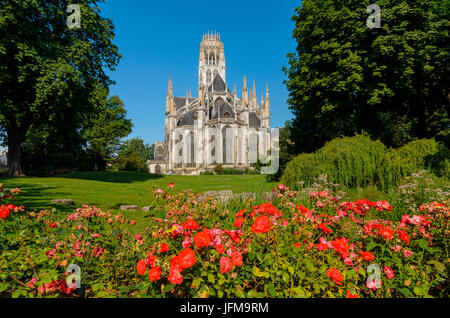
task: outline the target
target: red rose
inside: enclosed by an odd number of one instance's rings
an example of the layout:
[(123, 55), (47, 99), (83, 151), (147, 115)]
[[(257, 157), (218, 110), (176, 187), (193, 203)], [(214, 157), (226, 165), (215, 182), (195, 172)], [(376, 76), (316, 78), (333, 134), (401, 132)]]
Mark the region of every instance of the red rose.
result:
[(318, 243), (316, 246), (316, 248), (320, 251), (324, 251), (328, 249), (328, 248), (327, 244), (323, 243)]
[(269, 202), (261, 204), (258, 207), (258, 211), (262, 214), (273, 215), (277, 216), (281, 216), (282, 214), (278, 209)]
[(161, 269), (158, 265), (157, 267), (153, 267), (153, 268), (149, 270), (149, 275), (150, 281), (156, 281), (160, 279), (161, 279)]
[(219, 244), (216, 248), (216, 249), (219, 254), (223, 254), (225, 251), (225, 249), (223, 245), (221, 244)]
[(241, 210), (235, 214), (235, 217), (238, 218), (244, 216), (245, 210), (246, 209), (243, 209)]
[(390, 279), (395, 277), (394, 270), (391, 268), (387, 266), (384, 266), (384, 271), (386, 275), (386, 278), (389, 279)]
[(336, 284), (341, 285), (342, 285), (343, 276), (340, 272), (340, 271), (335, 268), (329, 268), (331, 269), (326, 270), (326, 275), (332, 279)]
[(170, 272), (181, 272), (183, 269), (181, 265), (180, 264), (180, 260), (179, 256), (176, 256), (172, 258), (170, 262)]
[(183, 276), (179, 273), (181, 272), (175, 271), (170, 271), (168, 278), (169, 282), (172, 284), (178, 284), (178, 285), (182, 283), (183, 281)]
[(364, 260), (369, 261), (373, 261), (375, 258), (375, 256), (371, 253), (367, 251), (361, 251), (361, 255)]
[(221, 274), (228, 273), (232, 268), (232, 262), (229, 257), (223, 256), (220, 260), (221, 270)]
[(267, 216), (263, 215), (264, 216), (259, 216), (255, 219), (254, 223), (251, 227), (251, 231), (254, 232), (261, 233), (265, 233), (269, 231), (270, 231), (271, 222)]
[(232, 255), (232, 263), (234, 266), (238, 266), (238, 267), (242, 266), (243, 262), (242, 255), (239, 251), (235, 251)]
[(210, 242), (210, 238), (208, 233), (203, 232), (199, 232), (194, 236), (193, 240), (198, 249), (199, 248), (200, 248), (209, 246)]
[(380, 228), (378, 233), (382, 236), (389, 240), (391, 240), (393, 237), (393, 231), (391, 229), (384, 227), (382, 227)]
[(327, 234), (333, 233), (332, 232), (332, 230), (327, 227), (324, 223), (322, 223), (318, 225), (317, 228), (321, 229), (321, 230)]
[(349, 248), (348, 241), (346, 238), (342, 237), (341, 239), (338, 239), (331, 242), (332, 245), (341, 256), (343, 258), (347, 258), (348, 256), (348, 252)]
[(346, 298), (358, 298), (360, 297), (356, 294), (351, 294), (349, 290), (347, 290), (347, 293)]
[(190, 219), (186, 221), (182, 224), (183, 229), (188, 230), (194, 230), (200, 228), (199, 224), (195, 221), (191, 219)]
[(185, 249), (178, 253), (178, 261), (180, 265), (183, 269), (186, 269), (191, 267), (195, 264), (196, 260), (195, 253), (192, 249), (188, 248)]
[(150, 267), (154, 267), (154, 265), (156, 261), (157, 257), (154, 255), (152, 255), (149, 251), (147, 260), (146, 264)]
[(241, 228), (244, 222), (244, 218), (242, 217), (240, 217), (236, 219), (233, 225), (234, 227)]
[(137, 264), (137, 270), (138, 274), (142, 276), (143, 275), (144, 275), (146, 271), (146, 267), (145, 262), (144, 260), (139, 260)]
[(166, 243), (162, 243), (160, 250), (160, 253), (163, 253), (169, 251), (170, 248), (169, 247)]
[(0, 219), (4, 219), (8, 217), (10, 214), (11, 213), (9, 208), (3, 205), (1, 206), (0, 207)]
[(399, 235), (400, 239), (404, 241), (407, 244), (409, 244), (410, 240), (410, 236), (405, 232), (401, 230), (398, 230), (397, 232)]

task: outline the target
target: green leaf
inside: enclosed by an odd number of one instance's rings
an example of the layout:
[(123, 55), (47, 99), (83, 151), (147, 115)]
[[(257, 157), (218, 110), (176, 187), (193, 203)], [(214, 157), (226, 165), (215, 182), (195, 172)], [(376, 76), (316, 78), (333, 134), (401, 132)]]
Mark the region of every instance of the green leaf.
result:
[(215, 283), (215, 278), (213, 274), (209, 273), (208, 276), (208, 281), (213, 284)]
[(268, 290), (271, 296), (274, 297), (276, 296), (276, 293), (275, 288), (273, 283), (272, 282), (268, 284)]
[(284, 282), (287, 283), (290, 281), (290, 277), (288, 273), (284, 272), (282, 275)]
[(421, 288), (417, 287), (414, 287), (413, 292), (414, 290), (414, 294), (417, 294), (415, 295), (420, 296), (424, 294), (424, 293)]
[(163, 293), (165, 293), (171, 291), (174, 287), (176, 285), (170, 284), (166, 285), (163, 289)]
[(6, 283), (1, 283), (0, 286), (0, 292), (1, 292), (5, 291), (8, 287), (9, 285)]
[(294, 274), (294, 268), (292, 266), (288, 266), (288, 270), (291, 275)]
[(444, 273), (446, 270), (446, 266), (443, 264), (437, 261), (433, 260), (432, 260), (427, 263), (432, 264), (435, 266), (435, 267), (437, 271)]
[(296, 294), (295, 295), (302, 298), (305, 297), (305, 292), (302, 288), (298, 287), (294, 287), (293, 289), (292, 287), (292, 291)]
[(306, 276), (306, 274), (302, 271), (298, 271), (297, 274), (300, 280), (304, 279)]
[(402, 288), (398, 290), (400, 291), (399, 292), (408, 297), (414, 297), (414, 296), (410, 291), (410, 290), (406, 288)]
[(307, 271), (314, 272), (316, 271), (316, 269), (312, 263), (313, 262), (307, 261), (306, 262), (306, 268), (309, 270)]

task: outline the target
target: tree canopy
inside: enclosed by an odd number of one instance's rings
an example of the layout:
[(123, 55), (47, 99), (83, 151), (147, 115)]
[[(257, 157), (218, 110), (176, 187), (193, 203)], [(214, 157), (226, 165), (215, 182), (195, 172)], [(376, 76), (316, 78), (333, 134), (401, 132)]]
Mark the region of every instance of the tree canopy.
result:
[(133, 138), (122, 142), (118, 150), (119, 155), (123, 155), (127, 156), (131, 154), (131, 153), (135, 153), (142, 159), (146, 162), (148, 160), (152, 160), (154, 157), (154, 144), (150, 145), (144, 142), (143, 138), (136, 137), (138, 138)]
[(370, 14), (366, 10), (371, 1), (304, 0), (293, 17), (295, 24), (293, 36), (298, 43), (297, 52), (289, 55), (289, 67), (285, 68), (290, 107), (295, 117), (292, 123), (291, 139), (295, 142), (296, 153), (315, 151), (323, 146), (325, 142), (341, 136), (352, 136), (365, 130), (373, 138), (381, 140), (385, 145), (397, 147), (417, 138), (434, 138), (449, 143), (450, 129), (449, 109), (450, 93), (448, 84), (450, 80), (449, 47), (450, 40), (448, 19), (450, 11), (450, 3), (445, 0), (382, 0), (375, 2), (381, 7), (381, 28), (368, 28), (366, 22)]
[(8, 164), (7, 175), (23, 175), (20, 163), (20, 147), (31, 127), (38, 128), (60, 118), (63, 125), (67, 115), (74, 117), (94, 111), (99, 108), (95, 104), (99, 87), (106, 90), (112, 82), (104, 70), (114, 70), (120, 59), (117, 46), (113, 44), (114, 28), (112, 21), (101, 16), (98, 4), (104, 1), (90, 0), (76, 0), (81, 9), (81, 28), (68, 28), (67, 19), (69, 15), (66, 11), (70, 1), (42, 0), (3, 0), (0, 9), (0, 80), (0, 124), (6, 132), (6, 143), (8, 147)]

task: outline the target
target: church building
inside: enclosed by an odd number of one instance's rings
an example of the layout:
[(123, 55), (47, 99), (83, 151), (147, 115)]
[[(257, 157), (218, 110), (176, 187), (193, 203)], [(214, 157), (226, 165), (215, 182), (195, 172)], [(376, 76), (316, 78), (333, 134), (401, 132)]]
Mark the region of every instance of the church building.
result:
[(226, 80), (226, 68), (224, 44), (217, 33), (203, 35), (200, 47), (198, 70), (198, 97), (193, 97), (189, 90), (185, 97), (174, 97), (172, 80), (169, 79), (166, 101), (165, 124), (165, 142), (155, 142), (155, 159), (147, 162), (150, 173), (167, 174), (198, 175), (202, 171), (212, 171), (216, 165), (221, 164), (223, 168), (245, 169), (251, 167), (261, 156), (265, 156), (270, 149), (270, 102), (268, 84), (259, 101), (254, 81), (250, 91), (244, 75), (241, 96), (237, 94), (236, 87), (231, 91)]

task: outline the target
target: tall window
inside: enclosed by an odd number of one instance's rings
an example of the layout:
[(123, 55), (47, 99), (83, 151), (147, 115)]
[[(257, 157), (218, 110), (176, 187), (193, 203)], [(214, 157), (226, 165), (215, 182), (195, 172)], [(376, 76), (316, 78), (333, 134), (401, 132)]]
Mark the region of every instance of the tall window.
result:
[(210, 70), (208, 70), (207, 73), (207, 85), (210, 85), (212, 79), (211, 78), (212, 75)]

